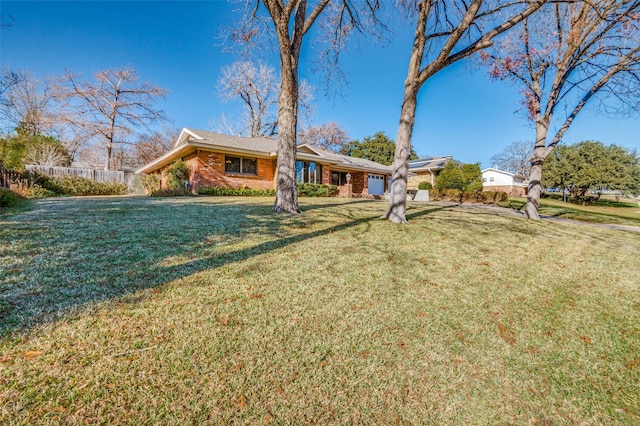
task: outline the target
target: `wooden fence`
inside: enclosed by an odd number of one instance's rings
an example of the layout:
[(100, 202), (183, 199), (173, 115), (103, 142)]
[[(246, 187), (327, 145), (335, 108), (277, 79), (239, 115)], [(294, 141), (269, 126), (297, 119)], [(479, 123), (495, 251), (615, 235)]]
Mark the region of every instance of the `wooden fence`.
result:
[(32, 183), (28, 176), (24, 176), (24, 174), (18, 171), (10, 170), (3, 168), (5, 167), (0, 166), (0, 188), (10, 188), (11, 186), (16, 184), (28, 186)]
[(122, 183), (126, 183), (125, 173), (122, 171), (102, 170), (75, 168), (57, 167), (34, 165), (25, 165), (26, 170), (36, 172), (42, 175), (55, 177), (64, 176), (72, 176), (85, 178), (100, 182), (110, 182), (114, 181)]

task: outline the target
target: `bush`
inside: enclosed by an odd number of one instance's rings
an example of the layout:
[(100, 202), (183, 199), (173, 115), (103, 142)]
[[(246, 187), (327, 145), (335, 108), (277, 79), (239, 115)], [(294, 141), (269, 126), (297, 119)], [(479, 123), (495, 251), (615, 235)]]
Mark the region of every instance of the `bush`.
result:
[[(236, 189), (216, 187), (205, 187), (197, 189), (197, 193), (200, 195), (211, 196), (276, 196), (276, 189), (266, 189), (268, 190), (245, 188)], [(337, 196), (339, 192), (337, 186), (333, 185), (312, 184), (308, 183), (298, 184), (298, 196), (305, 197), (330, 197)]]
[(338, 195), (339, 191), (336, 185), (332, 185), (316, 184), (306, 183), (302, 183), (297, 185), (298, 191), (298, 196), (315, 197), (333, 197)]
[(20, 201), (22, 197), (10, 190), (4, 188), (0, 188), (0, 208), (4, 208), (13, 207), (17, 205)]
[(433, 186), (430, 182), (423, 181), (418, 184), (418, 189), (421, 190), (430, 190), (434, 187)]
[(185, 184), (188, 180), (190, 172), (189, 168), (185, 162), (181, 160), (177, 160), (163, 171), (167, 178), (167, 188), (170, 190), (177, 190), (185, 188)]
[(42, 187), (58, 195), (67, 196), (81, 196), (104, 195), (122, 195), (127, 194), (128, 188), (126, 184), (113, 181), (111, 182), (99, 182), (89, 179), (78, 177), (65, 176), (61, 177), (48, 178), (41, 183)]
[(151, 195), (156, 192), (160, 191), (161, 187), (160, 178), (156, 175), (147, 175), (142, 178), (142, 185), (146, 194)]
[(24, 195), (28, 198), (41, 198), (56, 197), (58, 194), (50, 190), (44, 188), (39, 185), (35, 185), (32, 187), (28, 188), (24, 191)]
[(469, 202), (474, 202), (491, 203), (504, 202), (508, 200), (508, 193), (496, 191), (478, 192), (467, 192), (461, 193), (456, 189), (435, 189), (430, 192), (430, 198), (435, 201)]
[(215, 187), (202, 187), (197, 190), (198, 195), (211, 196), (275, 196), (277, 190), (273, 189), (268, 189), (266, 190), (260, 189), (242, 188), (238, 189)]
[(139, 174), (137, 174), (130, 177), (128, 184), (128, 192), (131, 194), (138, 194), (136, 195), (147, 194), (143, 184), (144, 176)]

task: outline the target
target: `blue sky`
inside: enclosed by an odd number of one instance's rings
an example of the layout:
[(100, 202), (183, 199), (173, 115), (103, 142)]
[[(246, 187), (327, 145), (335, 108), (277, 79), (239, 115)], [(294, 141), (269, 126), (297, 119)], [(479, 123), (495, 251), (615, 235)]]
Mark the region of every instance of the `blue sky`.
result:
[[(223, 113), (231, 118), (237, 111), (232, 105), (221, 103), (216, 95), (215, 86), (222, 67), (235, 61), (238, 57), (224, 51), (219, 37), (220, 31), (234, 19), (234, 6), (225, 1), (68, 1), (3, 1), (0, 10), (5, 22), (10, 15), (13, 26), (2, 29), (0, 43), (0, 66), (12, 69), (32, 70), (38, 77), (62, 74), (65, 69), (85, 73), (130, 65), (135, 68), (143, 79), (170, 90), (166, 100), (158, 104), (172, 120), (175, 127), (209, 128), (209, 123)], [(515, 140), (533, 140), (534, 131), (517, 111), (520, 105), (519, 88), (507, 82), (490, 82), (485, 71), (470, 64), (459, 64), (442, 72), (425, 84), (420, 95), (413, 140), (414, 149), (421, 155), (448, 155), (467, 163), (480, 162), (483, 167), (490, 167), (490, 157)], [(342, 56), (342, 66), (350, 77), (350, 84), (342, 89), (343, 96), (325, 98), (320, 89), (315, 94), (315, 113), (312, 124), (334, 121), (340, 124), (352, 139), (361, 139), (382, 130), (394, 140), (397, 131), (404, 82), (411, 44), (412, 29), (402, 22), (396, 22), (391, 42), (385, 47), (364, 40)], [(640, 120), (636, 118), (617, 119), (601, 116), (590, 108), (577, 118), (564, 140), (567, 144), (589, 139), (640, 150)], [(311, 63), (301, 65), (301, 75), (319, 89), (322, 76), (313, 74)], [(303, 58), (313, 58), (314, 53), (307, 42)], [(277, 65), (274, 54), (265, 54), (264, 60)]]

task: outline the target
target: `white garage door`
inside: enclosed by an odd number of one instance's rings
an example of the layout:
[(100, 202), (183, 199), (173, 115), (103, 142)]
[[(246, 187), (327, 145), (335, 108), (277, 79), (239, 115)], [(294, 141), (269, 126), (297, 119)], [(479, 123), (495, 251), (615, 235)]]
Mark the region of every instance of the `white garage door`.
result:
[(369, 195), (379, 195), (384, 194), (384, 176), (378, 175), (368, 174), (368, 191)]

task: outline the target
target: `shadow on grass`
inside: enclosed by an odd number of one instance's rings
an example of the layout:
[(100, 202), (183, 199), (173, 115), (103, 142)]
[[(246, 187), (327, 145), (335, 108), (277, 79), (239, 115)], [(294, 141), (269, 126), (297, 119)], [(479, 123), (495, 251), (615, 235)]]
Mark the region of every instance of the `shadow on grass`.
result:
[[(115, 198), (44, 200), (34, 203), (34, 209), (5, 221), (0, 229), (0, 238), (3, 242), (0, 252), (0, 336), (23, 332), (42, 324), (62, 318), (94, 304), (125, 296), (141, 290), (158, 287), (182, 277), (237, 262), (321, 236), (364, 225), (363, 232), (369, 232), (373, 221), (382, 220), (376, 209), (366, 211), (367, 200), (357, 200), (339, 203), (303, 205), (303, 211), (335, 209), (329, 213), (333, 218), (310, 213), (299, 215), (274, 214), (270, 202), (232, 199), (185, 199)], [(453, 206), (426, 206), (420, 209), (411, 208), (407, 217), (413, 219)], [(266, 241), (234, 250), (229, 245), (244, 245), (252, 238)], [(175, 259), (168, 265), (162, 265), (168, 259)]]

